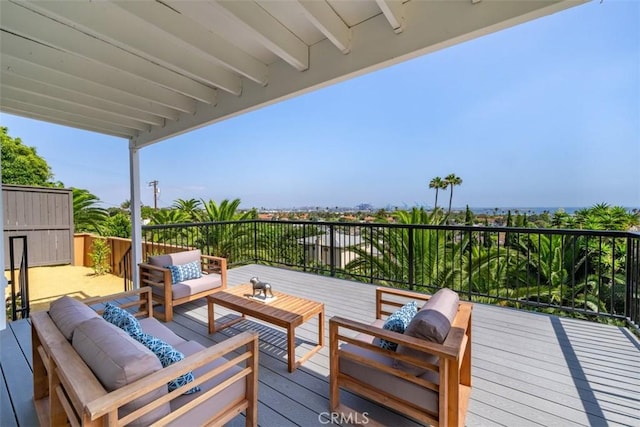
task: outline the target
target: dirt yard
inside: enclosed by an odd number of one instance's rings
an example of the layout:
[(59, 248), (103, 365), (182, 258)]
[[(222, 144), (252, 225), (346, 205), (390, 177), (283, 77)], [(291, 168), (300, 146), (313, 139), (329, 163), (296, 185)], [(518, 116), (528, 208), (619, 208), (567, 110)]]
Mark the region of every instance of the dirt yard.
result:
[[(124, 288), (123, 278), (108, 274), (100, 276), (95, 276), (93, 271), (90, 267), (70, 266), (56, 266), (52, 267), (33, 267), (29, 269), (29, 293), (31, 304), (30, 308), (32, 312), (48, 309), (50, 302), (64, 295), (68, 295), (80, 299), (96, 296), (108, 295), (113, 293), (122, 292)], [(10, 288), (6, 288), (5, 296), (10, 296)], [(8, 280), (10, 276), (8, 271), (4, 272)]]

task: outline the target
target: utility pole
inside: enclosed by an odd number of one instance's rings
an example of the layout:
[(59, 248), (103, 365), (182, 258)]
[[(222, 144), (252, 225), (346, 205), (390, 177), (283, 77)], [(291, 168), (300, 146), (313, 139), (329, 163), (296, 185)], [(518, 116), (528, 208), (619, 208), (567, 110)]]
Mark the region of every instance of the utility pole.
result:
[(153, 187), (154, 203), (154, 208), (156, 211), (158, 207), (157, 205), (159, 189), (158, 186), (158, 180), (154, 180), (154, 181), (149, 182), (148, 186)]

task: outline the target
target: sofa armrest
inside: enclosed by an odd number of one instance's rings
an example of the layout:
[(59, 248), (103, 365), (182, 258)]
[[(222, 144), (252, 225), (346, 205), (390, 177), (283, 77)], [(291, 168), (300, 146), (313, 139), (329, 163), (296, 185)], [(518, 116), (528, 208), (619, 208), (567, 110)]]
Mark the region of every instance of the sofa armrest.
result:
[(140, 285), (143, 286), (170, 287), (172, 284), (171, 271), (169, 268), (156, 266), (148, 263), (139, 263), (140, 279)]
[(206, 272), (214, 272), (220, 274), (222, 271), (227, 269), (227, 262), (226, 258), (208, 255), (201, 255), (202, 270)]
[(219, 393), (223, 393), (225, 388), (236, 382), (249, 380), (248, 394), (256, 394), (248, 397), (248, 406), (257, 404), (257, 393), (258, 343), (258, 334), (254, 332), (244, 332), (222, 342), (193, 354), (178, 362), (96, 399), (88, 403), (85, 407), (86, 414), (93, 421), (105, 416), (117, 418), (118, 409), (132, 400), (162, 386), (173, 379), (188, 372), (193, 371), (232, 352), (237, 352), (228, 361), (203, 375), (197, 376), (194, 381), (187, 384), (148, 404), (123, 418), (117, 421), (122, 424), (127, 424), (165, 403), (177, 398), (190, 388), (201, 384), (244, 361), (246, 367), (216, 387), (204, 392), (201, 396), (184, 405), (177, 414), (174, 412), (158, 420), (157, 424), (165, 424), (173, 419), (194, 408), (201, 402)]
[(227, 262), (226, 258), (208, 255), (201, 255), (201, 265), (203, 273), (215, 273), (220, 274), (222, 283), (221, 289), (226, 289), (227, 285)]
[[(137, 306), (137, 311), (133, 314), (137, 317), (153, 317), (152, 291), (151, 287), (147, 286), (111, 295), (88, 298), (81, 301), (87, 305), (92, 305), (103, 304), (107, 302), (111, 302), (124, 309)], [(122, 302), (118, 302), (115, 300), (128, 300), (135, 296), (139, 296), (138, 300)], [(102, 310), (95, 310), (101, 315)]]
[(458, 355), (458, 349), (442, 344), (427, 341), (377, 327), (364, 323), (335, 316), (329, 320), (330, 328), (330, 344), (337, 343), (341, 341), (365, 348), (399, 359), (405, 359), (409, 357), (345, 335), (340, 333), (340, 327), (355, 332), (370, 335), (374, 337), (398, 343), (419, 351), (450, 359), (457, 359)]

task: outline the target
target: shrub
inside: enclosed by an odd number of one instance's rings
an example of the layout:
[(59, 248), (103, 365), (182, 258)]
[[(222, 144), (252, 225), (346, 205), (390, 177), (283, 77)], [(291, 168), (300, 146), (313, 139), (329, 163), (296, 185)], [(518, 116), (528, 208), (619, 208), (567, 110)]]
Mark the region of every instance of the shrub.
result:
[(111, 252), (107, 240), (103, 239), (94, 239), (92, 245), (92, 250), (89, 255), (92, 261), (92, 267), (94, 271), (95, 275), (102, 275), (106, 273), (110, 272), (110, 264), (109, 260)]

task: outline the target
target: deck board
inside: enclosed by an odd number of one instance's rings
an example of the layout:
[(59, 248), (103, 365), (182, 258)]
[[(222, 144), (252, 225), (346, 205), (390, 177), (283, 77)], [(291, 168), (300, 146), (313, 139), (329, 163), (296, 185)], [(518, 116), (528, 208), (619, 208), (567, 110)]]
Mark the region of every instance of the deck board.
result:
[[(6, 328), (0, 335), (0, 365), (3, 379), (10, 394), (2, 401), (10, 400), (14, 413), (14, 418), (20, 426), (36, 426), (38, 422), (32, 398), (33, 392), (33, 372), (30, 365), (31, 354), (25, 355), (19, 342), (31, 341), (30, 326), (28, 320), (23, 320), (17, 325), (12, 322), (8, 323)], [(3, 407), (2, 421), (5, 417), (3, 402)]]
[[(476, 304), (474, 308), (472, 373), (473, 385), (467, 418), (468, 426), (509, 426), (640, 425), (640, 343), (628, 330), (612, 326), (505, 308)], [(213, 335), (208, 335), (206, 302), (198, 301), (178, 306), (174, 320), (167, 325), (183, 338), (192, 339), (209, 346), (246, 330), (257, 330), (260, 336), (259, 404), (259, 426), (319, 426), (328, 424), (328, 326), (325, 324), (325, 347), (292, 373), (288, 373), (286, 359), (286, 331), (250, 317)], [(228, 270), (230, 286), (246, 283), (253, 275), (270, 283), (276, 290), (325, 303), (325, 321), (336, 315), (369, 323), (375, 318), (375, 286), (259, 265), (250, 265)], [(2, 372), (10, 371), (9, 391), (2, 389), (3, 427), (10, 396), (17, 397), (18, 424), (28, 426), (34, 415), (31, 401), (31, 382), (19, 384), (18, 375), (31, 375), (30, 356), (16, 362), (3, 355), (8, 352), (25, 355), (30, 353), (30, 331), (28, 321), (17, 322), (2, 332)], [(345, 404), (366, 412), (380, 423), (396, 426), (417, 426), (411, 420), (350, 393), (341, 392)], [(313, 319), (296, 329), (296, 352), (301, 356), (317, 338), (317, 320)], [(239, 316), (235, 312), (216, 306), (216, 318)], [(238, 417), (228, 424), (233, 427), (244, 425), (244, 417)]]

